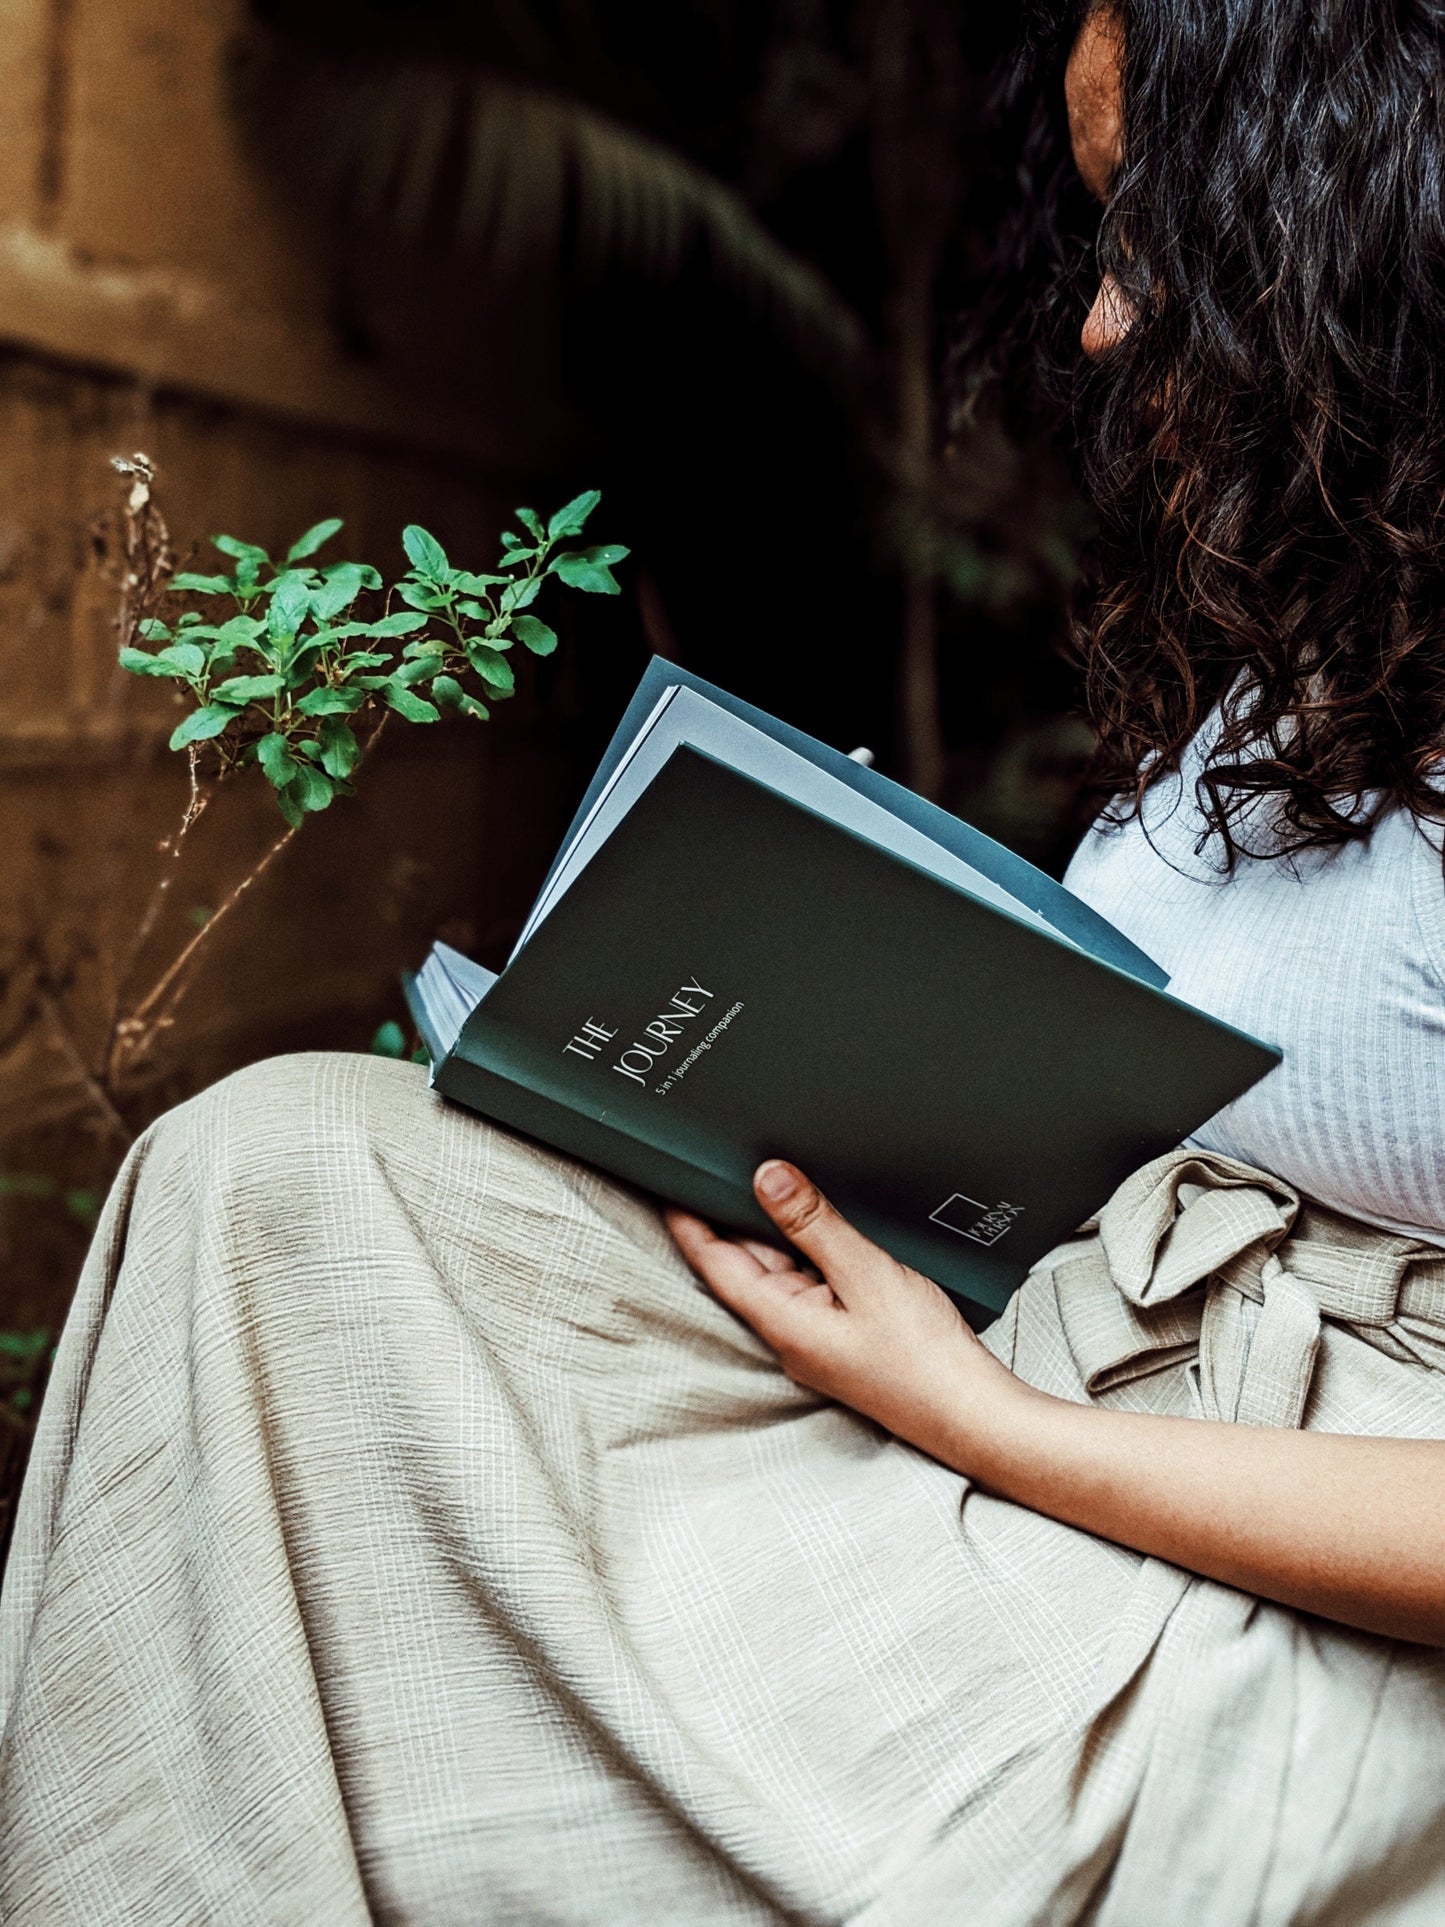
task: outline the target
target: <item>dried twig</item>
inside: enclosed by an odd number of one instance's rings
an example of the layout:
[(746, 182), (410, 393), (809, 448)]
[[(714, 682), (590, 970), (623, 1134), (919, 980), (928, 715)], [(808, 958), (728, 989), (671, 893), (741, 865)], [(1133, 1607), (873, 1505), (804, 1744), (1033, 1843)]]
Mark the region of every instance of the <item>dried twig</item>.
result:
[[(144, 1061), (160, 1032), (169, 1027), (190, 983), (189, 971), (203, 945), (212, 937), (217, 927), (299, 832), (295, 825), (279, 836), (242, 878), (135, 1007), (115, 1024), (106, 1059), (106, 1083), (113, 1089), (125, 1071)], [(207, 805), (216, 791), (198, 792), (194, 752), (192, 756), (192, 793), (187, 815), (173, 841), (177, 851), (185, 831)], [(386, 728), (388, 717), (384, 712), (367, 738), (356, 767), (360, 768), (372, 753)]]
[(108, 1064), (112, 1061), (115, 1043), (121, 1024), (124, 993), (146, 944), (154, 929), (177, 874), (186, 836), (208, 806), (215, 792), (214, 786), (203, 789), (198, 780), (198, 756), (194, 746), (189, 754), (190, 793), (186, 809), (176, 830), (157, 845), (158, 853), (169, 861), (152, 890), (133, 935), (124, 961), (116, 976), (106, 1043), (102, 1061)]
[(119, 572), (120, 604), (116, 623), (121, 646), (134, 646), (141, 623), (155, 612), (156, 605), (177, 565), (166, 523), (154, 498), (154, 465), (147, 455), (138, 451), (128, 458), (112, 457), (112, 467), (129, 484), (121, 512), (120, 532), (123, 561)]
[(189, 986), (188, 969), (202, 945), (296, 835), (296, 827), (287, 827), (188, 942), (136, 1007), (118, 1023), (105, 1075), (112, 1088), (122, 1074), (144, 1059), (159, 1033), (173, 1022), (175, 1011)]
[[(120, 647), (134, 646), (142, 624), (155, 613), (177, 564), (167, 525), (155, 497), (155, 466), (146, 453), (138, 451), (127, 458), (113, 456), (111, 466), (127, 485), (117, 520), (107, 517), (97, 526), (95, 542), (118, 588), (118, 606), (114, 623)], [(190, 798), (179, 828), (159, 844), (159, 853), (172, 859), (154, 886), (114, 980), (106, 1039), (100, 1059), (106, 1077), (114, 1060), (125, 989), (162, 910), (176, 872), (184, 837), (208, 804), (211, 792), (200, 789), (197, 753), (193, 748), (189, 756)], [(120, 556), (113, 554), (117, 538)]]
[(89, 1066), (73, 1036), (64, 1012), (52, 990), (42, 983), (33, 992), (34, 1005), (46, 1019), (54, 1039), (78, 1083), (109, 1129), (127, 1149), (134, 1141), (134, 1134), (118, 1110), (105, 1084)]

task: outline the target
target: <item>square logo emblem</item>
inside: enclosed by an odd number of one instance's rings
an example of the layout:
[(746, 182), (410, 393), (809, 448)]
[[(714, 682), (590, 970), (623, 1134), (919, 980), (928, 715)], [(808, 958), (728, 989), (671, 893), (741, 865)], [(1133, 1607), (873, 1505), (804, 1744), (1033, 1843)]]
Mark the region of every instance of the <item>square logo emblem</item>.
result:
[(1024, 1208), (1004, 1201), (992, 1206), (955, 1191), (930, 1215), (930, 1220), (961, 1236), (986, 1247), (994, 1245), (1006, 1234)]

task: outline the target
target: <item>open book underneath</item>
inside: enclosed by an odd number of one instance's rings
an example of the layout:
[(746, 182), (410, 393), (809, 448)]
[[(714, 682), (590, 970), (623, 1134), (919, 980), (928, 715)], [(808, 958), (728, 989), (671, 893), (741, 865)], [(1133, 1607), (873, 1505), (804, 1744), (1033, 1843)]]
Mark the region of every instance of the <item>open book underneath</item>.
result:
[(598, 770), (504, 970), (498, 976), (439, 943), (406, 989), (440, 1092), (500, 1122), (726, 1225), (771, 1233), (751, 1190), (751, 1173), (766, 1156), (785, 1155), (813, 1176), (862, 1231), (972, 1305), (997, 1312), (1033, 1262), (1092, 1213), (1131, 1170), (1174, 1145), (1275, 1065), (1278, 1052), (1171, 997), (1159, 967), (1060, 885), (986, 837), (871, 770), (661, 659), (654, 659)]

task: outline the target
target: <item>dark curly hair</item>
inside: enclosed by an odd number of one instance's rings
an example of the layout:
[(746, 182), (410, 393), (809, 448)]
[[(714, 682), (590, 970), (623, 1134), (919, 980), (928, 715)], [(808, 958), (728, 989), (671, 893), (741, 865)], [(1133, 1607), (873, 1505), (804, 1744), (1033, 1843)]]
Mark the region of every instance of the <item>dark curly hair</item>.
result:
[[(1121, 818), (1167, 772), (1217, 703), (1222, 722), (1198, 791), (1206, 822), (1232, 866), (1253, 806), (1270, 799), (1271, 852), (1339, 844), (1367, 834), (1382, 809), (1402, 804), (1420, 820), (1445, 818), (1438, 773), (1445, 737), (1445, 0), (1118, 0), (1125, 38), (1124, 155), (1106, 210), (1089, 203), (1070, 162), (1061, 76), (1087, 5), (1055, 0), (1030, 7), (1023, 48), (1000, 92), (1000, 139), (1009, 143), (1009, 212), (997, 244), (993, 293), (960, 346), (957, 369), (967, 393), (1022, 372), (1076, 420), (1085, 482), (1101, 520), (1094, 575), (1076, 624), (1090, 714), (1099, 734), (1098, 773)], [(1095, 368), (1082, 363), (1078, 330), (1100, 276), (1112, 272), (1137, 318)]]

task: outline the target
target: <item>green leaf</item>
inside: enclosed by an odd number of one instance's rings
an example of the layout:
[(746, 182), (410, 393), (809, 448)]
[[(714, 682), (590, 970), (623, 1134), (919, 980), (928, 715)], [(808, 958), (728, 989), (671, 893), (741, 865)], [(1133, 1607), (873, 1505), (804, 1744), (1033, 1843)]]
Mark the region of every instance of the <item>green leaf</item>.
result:
[[(179, 628), (183, 629), (203, 624), (204, 618), (200, 612), (192, 610), (183, 612), (178, 619)], [(142, 625), (142, 632), (144, 632), (145, 625)]]
[(439, 720), (440, 712), (434, 704), (416, 695), (413, 691), (391, 679), (387, 679), (381, 686), (384, 699), (390, 708), (407, 720), (420, 723), (429, 723)]
[(329, 648), (351, 638), (371, 635), (372, 625), (362, 622), (349, 622), (328, 627), (320, 632), (320, 638)]
[(394, 673), (392, 681), (401, 686), (408, 688), (437, 674), (443, 668), (444, 658), (442, 654), (436, 651), (414, 656), (405, 661)]
[(208, 705), (192, 712), (178, 725), (169, 738), (169, 748), (179, 750), (193, 743), (219, 736), (235, 719), (238, 712), (234, 709)]
[(504, 585), (508, 582), (509, 578), (503, 575), (480, 574), (464, 571), (452, 571), (450, 577), (450, 586), (462, 593), (471, 596), (481, 596), (490, 587)]
[(490, 712), (484, 703), (470, 695), (457, 680), (449, 675), (442, 675), (435, 678), (430, 687), (430, 693), (437, 702), (445, 707), (457, 710), (463, 715), (480, 720), (489, 720)]
[(312, 691), (295, 705), (297, 713), (310, 717), (347, 714), (361, 707), (367, 698), (363, 689), (325, 686)]
[(118, 660), (121, 667), (130, 673), (155, 677), (172, 676), (178, 673), (170, 666), (148, 652), (126, 647), (119, 651)]
[[(0, 1332), (0, 1356), (27, 1365), (40, 1363), (51, 1336), (49, 1328), (41, 1328), (24, 1333), (12, 1331)], [(17, 1174), (17, 1178), (5, 1186), (9, 1195), (35, 1197), (55, 1197), (57, 1189), (56, 1180), (39, 1174)]]
[(554, 652), (558, 644), (557, 635), (552, 628), (533, 616), (523, 614), (517, 616), (512, 626), (517, 637), (532, 653), (538, 656), (547, 656)]
[(392, 1059), (402, 1059), (406, 1054), (406, 1040), (401, 1026), (394, 1020), (388, 1020), (379, 1027), (372, 1038), (370, 1049), (372, 1054)]
[(322, 722), (319, 739), (322, 766), (328, 775), (339, 780), (349, 776), (360, 760), (361, 750), (356, 737), (350, 727), (334, 717), (328, 717)]
[(235, 579), (225, 575), (208, 575), (191, 572), (181, 572), (173, 577), (168, 586), (168, 592), (177, 593), (222, 594), (233, 594), (236, 586)]
[(276, 574), (262, 588), (262, 594), (273, 595), (284, 588), (298, 584), (310, 591), (321, 586), (321, 579), (316, 569), (309, 566), (288, 566)]
[(408, 559), (419, 574), (431, 580), (445, 580), (449, 571), (448, 557), (441, 544), (427, 530), (413, 523), (404, 529), (402, 537), (403, 546)]
[(298, 766), (285, 736), (277, 732), (272, 732), (259, 740), (256, 746), (256, 756), (267, 778), (276, 789), (283, 789), (294, 779)]
[(200, 676), (206, 666), (206, 652), (193, 642), (177, 642), (159, 652), (158, 660), (171, 666), (176, 673), (188, 677)]
[(344, 526), (342, 519), (333, 517), (321, 521), (311, 527), (287, 551), (286, 562), (292, 563), (312, 556)]
[(409, 634), (426, 626), (426, 615), (418, 613), (397, 612), (359, 629), (358, 633), (378, 637), (394, 637)]
[(311, 590), (305, 582), (293, 577), (282, 581), (273, 594), (268, 615), (267, 628), (272, 640), (277, 641), (294, 637), (310, 611)]
[(300, 802), (289, 787), (276, 792), (276, 801), (286, 821), (294, 828), (299, 828), (303, 820), (303, 812)]
[(553, 514), (548, 524), (547, 535), (553, 541), (572, 537), (581, 533), (587, 520), (600, 501), (601, 495), (600, 491), (593, 489), (582, 493)]
[[(154, 642), (171, 640), (171, 631), (163, 621), (153, 617), (140, 622), (137, 633), (141, 640)], [(184, 615), (181, 619), (183, 624), (188, 620)], [(196, 615), (194, 619), (200, 621), (200, 616)]]
[(535, 600), (541, 589), (541, 577), (511, 582), (500, 598), (500, 610), (504, 615), (525, 608)]
[(585, 592), (615, 595), (620, 593), (620, 585), (601, 556), (618, 561), (627, 551), (617, 554), (614, 548), (595, 551), (573, 551), (562, 554), (550, 565), (548, 573), (555, 573), (566, 585)]
[(371, 586), (365, 577), (376, 572), (364, 569), (361, 565), (347, 564), (328, 572), (320, 585), (310, 591), (311, 608), (319, 620), (327, 621), (349, 608), (366, 587)]
[(278, 694), (284, 685), (284, 678), (279, 674), (259, 676), (242, 676), (229, 679), (213, 691), (214, 699), (221, 702), (242, 705), (267, 699)]
[(503, 656), (480, 641), (468, 644), (467, 655), (472, 666), (494, 692), (504, 695), (514, 693), (515, 679), (510, 665)]
[(323, 580), (328, 581), (343, 574), (354, 574), (359, 578), (363, 589), (377, 590), (382, 587), (382, 576), (371, 564), (341, 561), (326, 565), (321, 571)]
[(534, 509), (527, 508), (518, 508), (513, 512), (536, 542), (540, 544), (546, 539), (546, 530), (541, 518)]
[(320, 770), (307, 763), (298, 762), (295, 775), (284, 791), (285, 795), (294, 799), (303, 813), (317, 812), (329, 806), (335, 794), (331, 780)]
[[(234, 646), (253, 641), (264, 632), (265, 624), (258, 617), (237, 613), (213, 632), (218, 640)], [(213, 633), (203, 629), (202, 634)]]
[(270, 565), (270, 555), (260, 546), (245, 543), (231, 536), (222, 534), (212, 538), (212, 546), (222, 553), (230, 556), (239, 561), (245, 561), (259, 565)]
[(434, 612), (447, 606), (447, 595), (435, 589), (409, 580), (403, 580), (397, 587), (397, 592), (403, 601), (414, 609), (429, 612)]
[(308, 682), (314, 672), (324, 646), (324, 640), (310, 636), (289, 657), (285, 670), (284, 685), (287, 690), (298, 689)]

